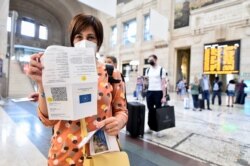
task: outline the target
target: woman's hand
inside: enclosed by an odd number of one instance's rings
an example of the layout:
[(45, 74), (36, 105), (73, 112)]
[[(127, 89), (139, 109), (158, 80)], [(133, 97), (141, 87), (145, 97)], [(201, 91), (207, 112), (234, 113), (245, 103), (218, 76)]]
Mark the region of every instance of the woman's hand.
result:
[(42, 71), (43, 67), (40, 61), (41, 57), (42, 57), (43, 53), (36, 53), (38, 54), (33, 54), (30, 59), (28, 74), (29, 77), (33, 80), (39, 85), (43, 84), (42, 83)]
[(119, 135), (117, 134), (119, 133), (121, 128), (120, 126), (124, 126), (120, 124), (122, 122), (120, 121), (119, 121), (117, 117), (111, 117), (106, 119), (105, 120), (105, 124), (104, 128), (107, 134), (113, 136)]

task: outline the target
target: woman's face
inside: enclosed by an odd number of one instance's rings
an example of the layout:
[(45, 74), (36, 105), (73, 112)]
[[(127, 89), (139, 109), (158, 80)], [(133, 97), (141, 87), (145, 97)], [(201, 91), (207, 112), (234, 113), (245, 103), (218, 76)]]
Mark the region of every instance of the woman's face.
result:
[(115, 66), (113, 62), (110, 58), (106, 58), (105, 61), (105, 63), (110, 64), (114, 66)]
[(79, 34), (77, 34), (75, 35), (73, 43), (74, 43), (74, 44), (83, 40), (87, 40), (97, 44), (97, 40), (95, 32), (92, 26), (90, 26), (88, 27)]

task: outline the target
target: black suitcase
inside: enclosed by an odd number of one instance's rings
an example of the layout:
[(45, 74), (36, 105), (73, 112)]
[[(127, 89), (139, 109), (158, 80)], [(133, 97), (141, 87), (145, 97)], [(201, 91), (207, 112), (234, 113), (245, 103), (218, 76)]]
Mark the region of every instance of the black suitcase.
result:
[(205, 109), (205, 103), (203, 99), (199, 99), (199, 105), (200, 109)]
[(128, 121), (126, 126), (126, 130), (129, 132), (131, 137), (136, 137), (140, 136), (143, 137), (144, 131), (145, 112), (145, 105), (141, 103), (137, 102), (128, 102), (128, 107), (127, 105), (128, 111)]

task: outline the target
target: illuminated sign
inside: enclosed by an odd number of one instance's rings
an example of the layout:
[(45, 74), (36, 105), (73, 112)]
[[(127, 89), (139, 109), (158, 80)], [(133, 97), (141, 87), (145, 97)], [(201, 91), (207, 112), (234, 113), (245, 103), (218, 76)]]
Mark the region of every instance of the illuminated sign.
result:
[(239, 74), (239, 69), (240, 49), (240, 41), (230, 41), (228, 42), (217, 43), (209, 44), (205, 44), (204, 46), (204, 50), (203, 69), (203, 73), (206, 74)]

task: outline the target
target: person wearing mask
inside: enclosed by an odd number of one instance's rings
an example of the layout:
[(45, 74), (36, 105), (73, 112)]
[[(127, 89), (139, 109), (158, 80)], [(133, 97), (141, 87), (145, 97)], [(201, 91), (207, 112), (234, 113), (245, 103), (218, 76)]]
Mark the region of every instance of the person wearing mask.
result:
[(207, 109), (211, 111), (212, 109), (210, 107), (210, 92), (211, 86), (208, 78), (207, 75), (203, 74), (199, 84), (200, 86), (201, 91), (202, 95), (202, 99), (205, 100), (207, 100)]
[(220, 106), (222, 102), (221, 101), (221, 95), (222, 83), (219, 79), (219, 77), (215, 77), (215, 79), (213, 85), (213, 90), (212, 88), (213, 92), (212, 99), (212, 104), (214, 104), (215, 97), (218, 96), (218, 103)]
[[(117, 69), (117, 58), (113, 56), (106, 56), (104, 62), (105, 63), (111, 65), (116, 69)], [(126, 100), (127, 102), (126, 93), (126, 88), (124, 75), (120, 72), (121, 77), (124, 84), (124, 89), (125, 93), (124, 91)]]
[(109, 65), (115, 66), (113, 67), (117, 69), (117, 58), (113, 56), (106, 56), (105, 59), (105, 63), (107, 64), (111, 64)]
[[(148, 116), (148, 120), (149, 130), (146, 132), (151, 133), (152, 133), (152, 129), (156, 128), (156, 109), (161, 107), (161, 105), (166, 103), (166, 97), (165, 99), (166, 94), (165, 87), (165, 80), (166, 74), (165, 69), (158, 65), (157, 62), (157, 56), (153, 54), (149, 56), (148, 61), (151, 66), (146, 70), (146, 75), (145, 75), (148, 79), (148, 89), (146, 98), (148, 110), (149, 111)], [(157, 136), (160, 137), (164, 136), (161, 134), (163, 133), (158, 132), (157, 131)]]
[[(123, 82), (112, 85), (108, 82), (108, 75), (103, 63), (96, 61), (98, 78), (98, 87), (97, 115), (90, 117), (84, 118), (87, 127), (82, 129), (87, 131), (81, 131), (81, 125), (82, 120), (75, 120), (71, 121), (65, 120), (49, 120), (48, 115), (48, 111), (44, 92), (42, 76), (43, 72), (43, 67), (40, 60), (44, 53), (38, 53), (31, 56), (30, 64), (28, 75), (37, 83), (39, 95), (37, 112), (39, 118), (44, 125), (54, 128), (54, 133), (52, 137), (48, 157), (48, 165), (71, 165), (82, 166), (84, 162), (83, 149), (76, 146), (84, 139), (80, 132), (89, 132), (100, 128), (100, 126), (104, 126), (103, 129), (108, 135), (117, 136), (119, 132), (126, 124), (128, 116), (126, 106), (126, 102), (124, 94)], [(91, 15), (81, 14), (77, 14), (72, 20), (70, 24), (70, 41), (72, 48), (81, 42), (85, 42), (86, 40), (97, 46), (96, 51), (100, 50), (103, 40), (103, 26), (99, 19)], [(113, 77), (121, 80), (121, 74), (116, 70), (114, 70)], [(85, 144), (84, 148), (88, 151), (89, 147), (89, 144)]]

